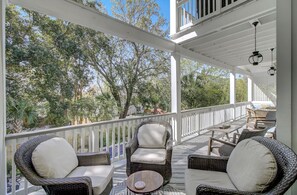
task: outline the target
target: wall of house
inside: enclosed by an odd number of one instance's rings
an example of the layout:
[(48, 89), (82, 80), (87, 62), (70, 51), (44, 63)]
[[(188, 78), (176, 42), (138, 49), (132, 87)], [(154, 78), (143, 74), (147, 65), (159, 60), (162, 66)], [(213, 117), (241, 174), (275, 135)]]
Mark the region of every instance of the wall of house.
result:
[(254, 96), (253, 100), (256, 101), (271, 101), (267, 95), (255, 84), (254, 83), (253, 92)]

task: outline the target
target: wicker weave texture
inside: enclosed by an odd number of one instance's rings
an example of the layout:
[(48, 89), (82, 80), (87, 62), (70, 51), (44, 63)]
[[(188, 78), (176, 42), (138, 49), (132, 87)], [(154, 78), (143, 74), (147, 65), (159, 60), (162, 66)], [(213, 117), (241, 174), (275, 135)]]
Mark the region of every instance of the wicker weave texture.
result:
[[(165, 184), (169, 182), (172, 176), (171, 162), (172, 156), (172, 140), (171, 136), (172, 128), (170, 124), (166, 122), (162, 122), (153, 120), (149, 120), (144, 122), (143, 122), (139, 125), (137, 127), (135, 131), (133, 139), (126, 145), (126, 153), (127, 159), (126, 168), (126, 172), (128, 176), (135, 172), (143, 170), (151, 170), (155, 171), (159, 173), (163, 176)], [(149, 164), (139, 163), (135, 163), (130, 161), (132, 155), (138, 147), (137, 133), (138, 133), (139, 128), (146, 124), (159, 124), (165, 126), (165, 127), (167, 131), (166, 144), (166, 161), (165, 165)]]
[[(15, 163), (17, 167), (27, 180), (32, 184), (38, 186), (42, 186), (46, 193), (52, 195), (65, 195), (69, 194), (74, 195), (93, 195), (92, 185), (90, 177), (86, 177), (60, 178), (51, 178), (49, 179), (40, 177), (35, 170), (31, 160), (32, 153), (37, 146), (41, 143), (57, 136), (45, 135), (43, 136), (36, 137), (26, 142), (19, 147), (16, 152), (14, 157)], [(110, 164), (109, 154), (105, 153), (88, 153), (84, 154), (78, 154), (79, 166), (88, 166), (97, 165)], [(105, 190), (100, 194), (109, 194), (112, 188), (112, 178)]]
[[(213, 194), (256, 194), (275, 195), (284, 194), (293, 184), (297, 178), (297, 156), (290, 148), (276, 140), (268, 138), (257, 136), (257, 137), (250, 138), (258, 142), (266, 147), (271, 151), (275, 158), (277, 163), (278, 169), (277, 174), (274, 181), (270, 185), (263, 193), (255, 193), (239, 191), (229, 189), (219, 188), (214, 186), (202, 185), (197, 186), (196, 191), (196, 195)], [(226, 168), (228, 157), (215, 157), (211, 156), (189, 155), (188, 167), (194, 169), (198, 169), (214, 171), (219, 171), (226, 172)]]

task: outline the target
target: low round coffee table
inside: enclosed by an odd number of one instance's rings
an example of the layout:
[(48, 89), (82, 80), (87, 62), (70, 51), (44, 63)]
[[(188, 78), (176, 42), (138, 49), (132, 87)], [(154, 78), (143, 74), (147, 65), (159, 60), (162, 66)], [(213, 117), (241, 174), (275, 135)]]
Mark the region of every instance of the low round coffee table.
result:
[[(130, 175), (126, 181), (127, 189), (135, 193), (140, 194), (148, 194), (158, 189), (162, 186), (164, 181), (162, 176), (158, 173), (154, 171), (146, 170), (144, 171), (142, 171), (136, 172)], [(145, 184), (145, 188), (141, 189), (136, 189), (134, 185), (134, 184), (139, 181), (143, 181)]]

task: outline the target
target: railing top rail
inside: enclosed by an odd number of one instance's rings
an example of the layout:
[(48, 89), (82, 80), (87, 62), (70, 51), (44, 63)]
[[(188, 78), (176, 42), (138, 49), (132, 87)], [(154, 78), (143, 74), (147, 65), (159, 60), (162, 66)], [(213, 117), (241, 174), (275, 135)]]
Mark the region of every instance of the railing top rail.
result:
[(5, 139), (6, 141), (14, 139), (24, 138), (25, 137), (34, 136), (59, 132), (68, 131), (75, 129), (87, 128), (96, 126), (101, 125), (106, 125), (115, 123), (119, 123), (124, 122), (136, 120), (150, 118), (157, 118), (162, 116), (162, 117), (166, 116), (170, 117), (175, 115), (175, 113), (167, 113), (165, 114), (153, 115), (137, 117), (121, 119), (117, 119), (113, 120), (98, 122), (93, 123), (68, 126), (53, 128), (42, 130), (35, 131), (29, 132), (18, 133), (14, 134), (10, 134), (6, 135)]
[(186, 110), (181, 111), (182, 114), (185, 113), (195, 112), (205, 110), (214, 109), (218, 109), (226, 107), (229, 107), (241, 105), (246, 105), (251, 103), (249, 102), (237, 102), (239, 103), (231, 104), (225, 104), (212, 106), (206, 107), (197, 108)]

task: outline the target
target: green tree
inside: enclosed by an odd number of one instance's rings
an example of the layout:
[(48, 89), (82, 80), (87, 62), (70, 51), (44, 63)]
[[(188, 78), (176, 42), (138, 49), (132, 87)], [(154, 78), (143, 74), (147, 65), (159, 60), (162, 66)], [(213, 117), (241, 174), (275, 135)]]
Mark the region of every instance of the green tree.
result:
[[(96, 72), (105, 85), (107, 85), (116, 103), (119, 114), (119, 118), (125, 118), (126, 116), (134, 94), (139, 83), (156, 76), (168, 71), (168, 56), (163, 52), (144, 45), (132, 42), (115, 37), (105, 36), (99, 33), (91, 33), (86, 37), (85, 52), (85, 57)], [(165, 20), (158, 12), (159, 8), (157, 3), (153, 0), (138, 0), (136, 1), (113, 1), (113, 16), (117, 18), (144, 30), (155, 33), (162, 36), (166, 35), (162, 28), (165, 24)]]
[(37, 117), (36, 107), (24, 100), (15, 100), (10, 97), (7, 100), (7, 106), (8, 114), (7, 118), (11, 121), (12, 127), (12, 133), (20, 133), (23, 129), (25, 127), (31, 127), (36, 125), (38, 115)]
[(216, 105), (228, 103), (229, 100), (228, 97), (229, 96), (228, 91), (229, 85), (228, 72), (223, 70), (194, 62), (187, 60), (182, 60), (182, 76), (181, 80), (182, 100), (182, 109), (191, 109), (196, 108)]
[(246, 102), (248, 100), (247, 95), (248, 95), (247, 90), (247, 79), (243, 77), (238, 77), (236, 80), (236, 102)]

